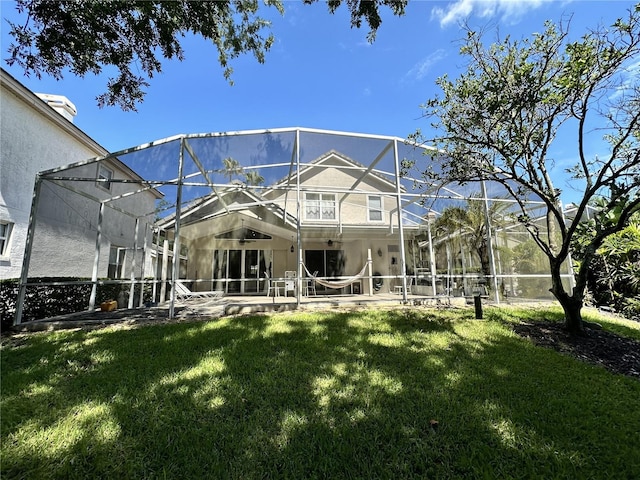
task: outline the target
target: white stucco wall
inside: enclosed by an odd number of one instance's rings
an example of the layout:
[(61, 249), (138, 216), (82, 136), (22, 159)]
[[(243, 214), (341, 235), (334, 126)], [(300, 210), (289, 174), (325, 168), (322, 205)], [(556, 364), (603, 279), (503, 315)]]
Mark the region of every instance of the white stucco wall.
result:
[[(35, 179), (38, 172), (108, 154), (106, 150), (1, 69), (0, 117), (0, 220), (14, 223), (6, 255), (0, 257), (0, 278), (18, 278), (21, 273)], [(34, 247), (28, 276), (86, 276), (91, 274), (96, 236), (97, 204), (48, 183), (43, 185)], [(124, 219), (122, 215), (111, 215), (111, 220), (106, 220), (100, 262), (100, 276), (106, 275), (110, 243), (125, 247), (132, 245), (134, 231), (131, 218)], [(136, 213), (153, 211), (154, 195), (147, 194), (119, 203), (120, 208), (131, 207)], [(94, 183), (74, 186), (85, 191), (101, 192)], [(82, 174), (95, 176), (97, 165), (86, 166)], [(118, 172), (113, 176), (123, 178), (127, 172)], [(114, 184), (113, 189), (122, 188)]]

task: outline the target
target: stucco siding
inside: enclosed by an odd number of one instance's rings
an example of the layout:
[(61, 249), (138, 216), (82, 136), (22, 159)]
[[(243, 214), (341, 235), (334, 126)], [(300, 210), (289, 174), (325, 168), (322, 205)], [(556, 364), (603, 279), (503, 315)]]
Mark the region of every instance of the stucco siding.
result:
[[(18, 278), (21, 273), (36, 175), (40, 172), (105, 155), (107, 151), (2, 70), (1, 74), (0, 111), (0, 221), (12, 223), (11, 237), (6, 254), (0, 258), (0, 278)], [(40, 191), (39, 206), (36, 218), (36, 232), (28, 276), (92, 276), (98, 217), (98, 203), (51, 182), (43, 181)], [(135, 220), (123, 214), (115, 215), (111, 213), (104, 215), (99, 276), (106, 276), (110, 245), (132, 248)], [(140, 233), (145, 224), (153, 221), (154, 193), (148, 193), (116, 201), (111, 204), (136, 215), (149, 215), (141, 221)], [(101, 199), (140, 187), (113, 183), (110, 192), (91, 182), (73, 182), (72, 188)], [(97, 164), (91, 164), (58, 174), (62, 175), (96, 178)], [(118, 162), (109, 162), (109, 168), (114, 171), (114, 178), (130, 178), (130, 172), (118, 168)], [(144, 245), (143, 234), (139, 233), (139, 246)], [(127, 252), (126, 262), (132, 258), (132, 252)]]

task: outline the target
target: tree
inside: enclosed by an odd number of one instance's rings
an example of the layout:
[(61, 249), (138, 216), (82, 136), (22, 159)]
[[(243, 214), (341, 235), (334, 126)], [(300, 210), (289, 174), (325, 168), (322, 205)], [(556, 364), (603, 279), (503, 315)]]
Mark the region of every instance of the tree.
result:
[[(270, 22), (258, 16), (259, 5), (257, 0), (177, 1), (107, 0), (75, 0), (71, 1), (17, 0), (17, 10), (27, 16), (23, 24), (10, 23), (10, 33), (16, 41), (9, 46), (7, 63), (21, 65), (26, 75), (34, 74), (38, 77), (45, 73), (60, 80), (67, 71), (81, 77), (91, 73), (97, 75), (106, 67), (115, 67), (118, 74), (107, 81), (107, 91), (97, 97), (98, 106), (118, 105), (124, 110), (136, 110), (136, 105), (142, 101), (151, 78), (162, 71), (161, 58), (183, 60), (185, 55), (179, 38), (190, 32), (212, 42), (217, 50), (219, 63), (223, 69), (225, 78), (232, 83), (232, 68), (229, 62), (243, 53), (252, 53), (261, 64), (274, 41), (272, 33), (264, 37), (263, 32), (270, 27)], [(407, 0), (347, 0), (352, 26), (360, 27), (363, 18), (370, 26), (369, 40), (373, 41), (381, 20), (378, 10), (381, 5), (389, 6), (396, 15), (403, 15)], [(284, 13), (283, 0), (263, 0), (266, 6), (275, 8), (280, 14)], [(343, 0), (328, 0), (329, 11), (333, 14)], [(304, 0), (308, 4), (318, 0)]]
[(259, 172), (258, 170), (251, 170), (244, 173), (245, 183), (249, 186), (258, 186), (263, 184), (265, 180), (263, 176)]
[(235, 159), (231, 157), (223, 158), (223, 168), (217, 171), (227, 177), (229, 184), (231, 181), (234, 176), (238, 176), (243, 174), (243, 169), (239, 162)]
[[(451, 238), (459, 236), (478, 257), (483, 275), (490, 276), (491, 272), (488, 245), (488, 235), (484, 200), (480, 199), (480, 194), (474, 194), (471, 199), (467, 199), (465, 207), (449, 207), (445, 208), (435, 224), (437, 234), (443, 234)], [(504, 217), (507, 204), (499, 201), (492, 201), (489, 206), (489, 218), (492, 228), (504, 226)]]
[[(640, 213), (636, 213), (631, 219), (629, 225), (622, 230), (606, 238), (597, 250), (595, 255), (591, 262), (592, 267), (587, 279), (589, 289), (594, 301), (599, 305), (608, 305), (630, 317), (640, 317)], [(572, 242), (572, 246), (574, 258), (579, 262), (583, 262), (584, 249), (596, 233), (596, 224), (593, 219), (583, 223), (576, 233)]]
[[(442, 153), (436, 165), (429, 163), (421, 173), (429, 180), (468, 182), (486, 180), (500, 183), (516, 201), (520, 211), (519, 219), (548, 259), (552, 282), (551, 291), (564, 309), (566, 329), (574, 333), (583, 333), (584, 325), (581, 314), (589, 265), (596, 251), (607, 237), (623, 229), (632, 214), (640, 208), (640, 87), (637, 74), (629, 73), (628, 68), (637, 62), (640, 49), (640, 4), (608, 29), (600, 28), (588, 32), (578, 41), (569, 41), (566, 25), (547, 22), (544, 32), (522, 40), (500, 39), (486, 49), (482, 42), (483, 33), (466, 28), (467, 35), (460, 53), (469, 60), (465, 73), (453, 82), (446, 76), (437, 79), (443, 93), (423, 105), (425, 116), (434, 119), (435, 138), (429, 139), (418, 131), (411, 138), (420, 142), (431, 141)], [(565, 219), (559, 200), (561, 193), (551, 173), (553, 159), (549, 152), (560, 128), (573, 130), (576, 137), (576, 165), (569, 170), (573, 180), (585, 187), (574, 218)], [(584, 259), (575, 276), (576, 285), (570, 293), (561, 283), (561, 265), (569, 258), (571, 241), (590, 201), (597, 195), (607, 199), (607, 206), (596, 219), (595, 234), (585, 249)], [(588, 155), (585, 142), (595, 125), (606, 127), (604, 138), (611, 148), (606, 156)], [(527, 201), (531, 198), (543, 201), (548, 227), (542, 230), (527, 212)]]

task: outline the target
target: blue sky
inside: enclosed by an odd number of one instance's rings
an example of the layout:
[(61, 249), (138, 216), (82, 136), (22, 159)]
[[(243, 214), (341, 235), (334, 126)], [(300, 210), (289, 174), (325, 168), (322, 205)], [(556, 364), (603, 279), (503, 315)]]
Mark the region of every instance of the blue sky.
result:
[[(422, 115), (420, 105), (440, 92), (434, 81), (445, 73), (455, 79), (462, 65), (458, 50), (463, 33), (459, 27), (460, 20), (467, 19), (471, 26), (489, 28), (488, 39), (493, 39), (498, 28), (501, 36), (526, 37), (543, 29), (543, 22), (573, 15), (571, 31), (575, 38), (601, 23), (609, 25), (636, 2), (629, 1), (463, 0), (447, 2), (410, 0), (404, 17), (395, 17), (383, 6), (383, 21), (374, 43), (366, 43), (368, 28), (354, 29), (350, 27), (348, 12), (344, 5), (333, 15), (329, 14), (323, 0), (313, 6), (285, 0), (286, 15), (281, 16), (273, 9), (262, 8), (262, 15), (271, 19), (276, 42), (261, 65), (250, 55), (233, 60), (235, 86), (230, 86), (223, 77), (214, 48), (201, 39), (187, 36), (184, 43), (186, 61), (164, 62), (162, 74), (152, 79), (145, 101), (136, 112), (123, 112), (116, 107), (97, 108), (95, 97), (104, 91), (107, 76), (78, 78), (68, 74), (61, 82), (50, 78), (25, 77), (19, 68), (6, 66), (8, 38), (6, 19), (18, 20), (14, 2), (4, 0), (0, 3), (2, 20), (2, 67), (33, 91), (67, 96), (79, 110), (74, 123), (107, 149), (114, 151), (181, 133), (219, 132), (295, 126), (406, 137), (419, 128), (428, 131), (429, 123)], [(575, 144), (571, 141), (555, 146), (558, 165), (570, 163), (575, 156)], [(593, 137), (594, 149), (600, 148), (598, 139)]]

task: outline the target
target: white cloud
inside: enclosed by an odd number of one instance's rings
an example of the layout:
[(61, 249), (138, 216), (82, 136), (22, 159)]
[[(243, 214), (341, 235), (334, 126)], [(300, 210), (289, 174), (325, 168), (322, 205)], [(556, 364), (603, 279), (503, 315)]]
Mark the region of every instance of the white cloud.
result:
[(365, 87), (367, 88), (364, 88), (363, 93), (362, 91), (363, 96), (367, 96), (365, 97), (371, 96), (372, 92), (372, 91), (369, 87)]
[(519, 20), (530, 11), (539, 7), (548, 0), (456, 0), (443, 8), (439, 7), (433, 7), (430, 18), (438, 20), (442, 28), (446, 27), (452, 24), (456, 24), (472, 15), (482, 18), (488, 18), (499, 16), (502, 22), (514, 22)]
[(638, 82), (637, 79), (640, 78), (640, 60), (633, 62), (626, 66), (625, 72), (621, 74), (621, 84), (614, 91), (609, 97), (610, 100), (616, 100), (623, 96), (624, 94), (629, 92), (636, 87)]
[(440, 61), (446, 57), (446, 51), (443, 49), (438, 49), (414, 65), (404, 76), (404, 80), (420, 80), (426, 76), (433, 65), (437, 64)]

